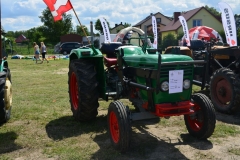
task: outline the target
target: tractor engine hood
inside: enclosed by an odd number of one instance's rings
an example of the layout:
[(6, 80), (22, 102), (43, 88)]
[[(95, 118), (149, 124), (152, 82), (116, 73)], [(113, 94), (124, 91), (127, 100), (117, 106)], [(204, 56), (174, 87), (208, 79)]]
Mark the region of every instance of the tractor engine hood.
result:
[[(141, 47), (135, 46), (122, 46), (124, 47), (120, 47), (120, 49), (122, 48), (124, 52), (124, 54), (123, 58), (128, 66), (135, 67), (148, 68), (157, 69), (158, 67), (158, 54), (146, 54), (143, 52)], [(190, 57), (185, 55), (167, 54), (163, 54), (161, 55), (162, 59), (161, 61), (162, 63), (169, 62), (192, 61), (194, 60)]]

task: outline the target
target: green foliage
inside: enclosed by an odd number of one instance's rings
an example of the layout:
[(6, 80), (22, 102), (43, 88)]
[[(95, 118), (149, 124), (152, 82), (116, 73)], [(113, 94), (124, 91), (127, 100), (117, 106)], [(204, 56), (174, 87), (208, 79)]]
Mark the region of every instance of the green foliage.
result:
[[(98, 20), (96, 21), (94, 26), (95, 28), (95, 30), (99, 31), (100, 34), (103, 34), (103, 30), (100, 19), (96, 19)], [(110, 30), (110, 26), (108, 21), (106, 20), (107, 23)]]
[(178, 33), (177, 38), (177, 40), (183, 39), (181, 38), (185, 35), (183, 34), (185, 33), (182, 32)]
[[(86, 36), (87, 35), (88, 37), (90, 34), (87, 27), (83, 25), (81, 26), (77, 25), (76, 28), (76, 33), (80, 35), (81, 36)], [(83, 32), (85, 31), (85, 33)], [(84, 31), (83, 30), (84, 28)], [(86, 33), (86, 35), (85, 34)]]
[[(44, 25), (39, 28), (39, 30), (45, 37), (46, 44), (47, 43), (56, 43), (60, 41), (60, 37), (72, 31), (72, 17), (69, 13), (68, 15), (64, 13), (62, 16), (63, 16), (63, 19), (55, 22), (53, 19), (53, 17), (49, 9), (47, 8), (42, 12), (42, 16), (39, 17), (43, 23)], [(42, 38), (41, 36), (38, 38)]]
[(169, 46), (174, 46), (178, 45), (177, 40), (173, 34), (169, 34), (163, 38), (162, 45), (162, 49), (167, 48)]
[(226, 43), (226, 36), (224, 30), (220, 30), (222, 31), (218, 31), (219, 35), (222, 37), (223, 43)]
[(216, 16), (220, 16), (221, 14), (221, 13), (217, 11), (214, 7), (209, 7), (206, 5), (205, 4), (205, 8), (214, 15)]
[(130, 23), (126, 23), (125, 21), (124, 26), (124, 28), (129, 27), (132, 25)]
[(29, 39), (29, 42), (32, 46), (33, 42), (38, 42), (36, 43), (41, 42), (42, 39), (40, 38), (43, 38), (43, 33), (41, 31), (41, 27), (37, 27), (39, 28), (32, 28), (29, 30), (28, 30), (26, 34), (28, 39)]
[(238, 32), (240, 29), (240, 14), (236, 14), (234, 15), (236, 23), (236, 28)]
[(15, 32), (13, 31), (8, 31), (5, 36), (8, 37), (15, 37)]

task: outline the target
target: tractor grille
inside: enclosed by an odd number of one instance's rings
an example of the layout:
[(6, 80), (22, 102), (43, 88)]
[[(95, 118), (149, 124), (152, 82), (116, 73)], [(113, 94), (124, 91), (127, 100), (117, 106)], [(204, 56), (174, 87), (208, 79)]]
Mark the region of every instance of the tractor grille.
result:
[(184, 76), (192, 76), (193, 70), (193, 65), (191, 64), (187, 65), (173, 65), (165, 66), (161, 66), (161, 70), (160, 74), (162, 78), (165, 77), (169, 78), (168, 77), (169, 75), (169, 71), (172, 70), (184, 70)]

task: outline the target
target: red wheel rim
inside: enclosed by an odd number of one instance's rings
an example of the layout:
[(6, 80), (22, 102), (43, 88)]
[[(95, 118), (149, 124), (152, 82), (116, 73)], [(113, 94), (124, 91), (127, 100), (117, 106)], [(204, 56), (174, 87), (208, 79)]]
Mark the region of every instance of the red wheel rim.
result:
[(198, 131), (202, 128), (203, 124), (203, 118), (201, 113), (200, 113), (201, 111), (199, 105), (195, 104), (194, 108), (196, 115), (193, 117), (190, 116), (192, 115), (187, 115), (187, 120), (190, 127), (193, 131)]
[(71, 100), (72, 104), (74, 109), (77, 110), (78, 108), (78, 99), (79, 101), (78, 92), (78, 86), (76, 76), (74, 72), (71, 74), (70, 82), (70, 86)]
[(109, 126), (110, 124), (110, 130), (111, 136), (114, 142), (114, 143), (118, 143), (119, 139), (119, 127), (117, 118), (114, 112), (113, 111), (110, 113), (110, 117), (109, 124), (110, 122)]
[(226, 79), (221, 79), (223, 80), (218, 81), (216, 87), (216, 96), (218, 99), (220, 103), (225, 104), (226, 104), (231, 101), (232, 94), (230, 85)]

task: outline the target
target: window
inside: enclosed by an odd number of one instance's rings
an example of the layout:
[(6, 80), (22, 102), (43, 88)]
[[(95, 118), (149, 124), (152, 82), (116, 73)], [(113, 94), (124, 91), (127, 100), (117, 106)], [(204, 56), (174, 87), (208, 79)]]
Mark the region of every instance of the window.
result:
[(157, 23), (161, 23), (161, 18), (156, 18)]
[(200, 26), (202, 26), (202, 20), (200, 19), (196, 19), (194, 20), (193, 21), (193, 27)]

